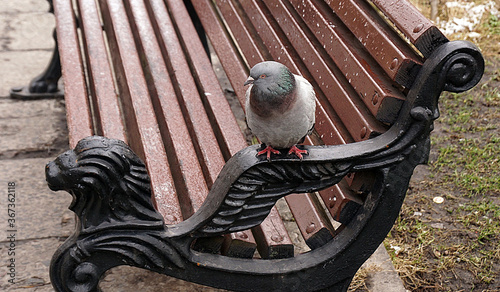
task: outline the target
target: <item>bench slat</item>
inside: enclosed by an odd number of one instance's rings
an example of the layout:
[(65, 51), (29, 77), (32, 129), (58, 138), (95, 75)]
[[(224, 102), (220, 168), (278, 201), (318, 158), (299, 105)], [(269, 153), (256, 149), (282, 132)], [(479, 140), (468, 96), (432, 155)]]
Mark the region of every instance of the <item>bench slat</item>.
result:
[(231, 75), (230, 81), (235, 92), (238, 98), (240, 98), (240, 103), (244, 103), (244, 98), (242, 101), (240, 97), (244, 97), (246, 88), (238, 84), (243, 84), (248, 76), (248, 70), (241, 65), (238, 51), (233, 46), (227, 34), (228, 34), (220, 20), (217, 13), (212, 5), (211, 1), (205, 0), (200, 1), (193, 1), (193, 5), (197, 12), (198, 16), (203, 24), (206, 32), (210, 39), (216, 53), (221, 61), (224, 68), (227, 72), (231, 72), (230, 77)]
[(183, 219), (173, 180), (165, 150), (156, 118), (154, 114), (154, 109), (147, 90), (147, 84), (143, 75), (139, 55), (136, 49), (131, 29), (126, 16), (122, 1), (110, 1), (101, 1), (101, 10), (105, 28), (108, 35), (113, 59), (114, 68), (116, 73), (125, 116), (129, 144), (134, 151), (145, 161), (148, 171), (159, 211), (163, 214), (169, 214), (164, 218), (167, 224), (179, 223)]
[(396, 2), (381, 0), (371, 0), (401, 31), (420, 51), (425, 57), (429, 57), (432, 52), (438, 47), (444, 43), (448, 42), (448, 40), (436, 26), (431, 21), (421, 14), (415, 6), (408, 1), (402, 0)]
[[(357, 1), (349, 0), (342, 2), (342, 5), (336, 2), (330, 1), (328, 5), (349, 29), (353, 33), (355, 37), (367, 50), (370, 54), (378, 63), (387, 75), (393, 80), (404, 86), (410, 87), (421, 65), (421, 60), (409, 46), (405, 41), (404, 41), (381, 19), (379, 14), (368, 4), (364, 1)], [(326, 13), (318, 11), (327, 9), (318, 3), (315, 4), (317, 11), (324, 15)]]
[(91, 113), (89, 101), (87, 95), (87, 90), (81, 53), (79, 46), (79, 41), (76, 22), (71, 0), (65, 1), (55, 1), (54, 6), (55, 14), (57, 18), (56, 27), (57, 32), (60, 56), (64, 78), (66, 106), (66, 113), (69, 136), (69, 143), (71, 148), (75, 147), (79, 140), (94, 134), (93, 129)]
[(313, 198), (314, 194), (292, 194), (285, 197), (286, 202), (290, 206), (296, 206), (295, 208), (289, 207), (294, 217), (298, 227), (307, 245), (312, 249), (320, 247), (333, 238), (335, 231), (334, 227), (330, 224), (328, 219), (324, 216), (323, 212), (310, 212), (311, 208), (312, 210), (319, 209)]
[[(223, 156), (211, 127), (209, 120), (201, 100), (207, 94), (199, 94), (194, 80), (184, 53), (186, 53), (187, 47), (180, 47), (180, 41), (175, 34), (174, 19), (171, 20), (164, 3), (160, 1), (152, 1), (148, 3), (148, 11), (154, 22), (155, 30), (157, 35), (160, 40), (160, 46), (164, 55), (168, 55), (170, 62), (170, 72), (177, 72), (175, 80), (180, 81), (178, 86), (184, 89), (177, 92), (180, 99), (192, 103), (191, 110), (195, 109), (197, 113), (191, 113), (191, 119), (194, 120), (192, 127), (199, 126), (198, 135), (202, 135), (202, 139), (199, 143), (199, 151), (204, 152), (201, 159), (205, 159), (205, 176), (209, 188), (225, 163)], [(234, 237), (237, 242), (230, 248), (223, 250), (230, 255), (243, 257), (249, 254), (253, 255), (252, 251), (256, 248), (250, 231), (243, 232), (247, 240), (242, 239), (242, 237)], [(196, 211), (204, 200), (208, 192), (202, 192), (201, 194), (194, 189), (190, 189), (190, 196), (199, 195), (199, 203), (192, 209)], [(204, 50), (201, 42), (191, 44), (190, 49), (195, 50), (191, 55), (198, 55)], [(232, 125), (238, 130), (240, 139), (243, 139), (239, 128), (229, 108), (229, 113), (227, 110), (223, 113), (231, 115), (226, 120), (233, 117)], [(184, 25), (184, 30), (192, 28), (192, 31), (184, 32), (187, 35), (197, 35), (192, 25)], [(175, 13), (187, 13), (183, 7), (179, 7), (174, 5)], [(221, 102), (217, 105), (225, 108), (229, 107), (226, 100), (225, 105)], [(246, 147), (246, 143), (238, 143), (241, 148), (236, 151)], [(189, 15), (181, 15), (180, 17), (184, 19), (189, 19)], [(187, 160), (183, 162), (187, 167), (191, 167)], [(198, 61), (204, 59), (208, 61), (205, 55), (205, 58), (199, 58)], [(218, 91), (220, 95), (222, 91), (219, 86)], [(214, 78), (211, 83), (215, 82), (218, 78)], [(191, 57), (190, 63), (195, 64)], [(230, 135), (238, 137), (232, 132)], [(183, 114), (178, 117), (186, 116)], [(243, 242), (245, 244), (237, 244)], [(198, 74), (201, 76), (205, 74)], [(184, 84), (187, 82), (191, 84)]]
[[(304, 51), (302, 58), (307, 58), (306, 64), (311, 64), (309, 70), (316, 70), (315, 76), (328, 97), (328, 87), (335, 86), (334, 92), (338, 92), (339, 87), (346, 88), (351, 87), (339, 77), (340, 80), (328, 80), (328, 72), (322, 67), (331, 68), (336, 66), (328, 64), (324, 64), (326, 60), (331, 60), (324, 54), (311, 54), (310, 50), (324, 48), (326, 52), (332, 59), (345, 78), (355, 91), (348, 98), (353, 101), (360, 100), (354, 96), (359, 96), (364, 104), (373, 115), (381, 122), (391, 123), (395, 120), (394, 110), (395, 106), (399, 108), (404, 98), (394, 87), (392, 83), (380, 69), (376, 62), (356, 43), (357, 41), (338, 19), (333, 18), (332, 11), (319, 11), (311, 2), (291, 0), (291, 4), (282, 1), (278, 6), (278, 0), (272, 0), (269, 5), (275, 13), (276, 18), (291, 22), (296, 27), (300, 29), (302, 24), (298, 22), (302, 20), (311, 32), (307, 32), (305, 28), (301, 29), (303, 37), (294, 39), (298, 48), (310, 46), (309, 51)], [(316, 36), (318, 43), (303, 43), (308, 38), (314, 40)], [(360, 127), (353, 136), (358, 136), (365, 125)], [(282, 25), (283, 30), (288, 29), (292, 33), (290, 25)], [(368, 135), (373, 131), (367, 126)], [(373, 96), (379, 96), (374, 103)], [(352, 122), (343, 121), (348, 125)], [(300, 54), (302, 49), (296, 49)], [(368, 116), (361, 112), (361, 116)], [(356, 106), (362, 109), (361, 105)], [(379, 132), (384, 130), (378, 129)]]
[[(208, 118), (200, 98), (198, 90), (193, 78), (187, 61), (184, 55), (174, 28), (170, 19), (167, 15), (161, 15), (161, 18), (156, 17), (156, 23), (160, 26), (158, 33), (161, 48), (171, 76), (180, 104), (196, 150), (200, 161), (201, 161), (207, 183), (209, 187), (215, 180), (225, 162), (220, 151)], [(140, 22), (141, 18), (137, 18), (135, 22)], [(153, 14), (156, 11), (149, 11)]]
[(264, 47), (263, 43), (258, 34), (253, 31), (247, 29), (246, 24), (250, 20), (245, 19), (245, 15), (240, 12), (241, 8), (238, 4), (231, 1), (218, 1), (217, 6), (221, 14), (224, 18), (226, 22), (231, 24), (230, 27), (232, 33), (238, 44), (238, 49), (242, 51), (247, 58), (246, 62), (250, 64), (256, 64), (265, 60), (271, 59), (271, 57)]
[(148, 77), (149, 94), (152, 98), (158, 121), (167, 153), (170, 167), (183, 213), (184, 218), (191, 216), (202, 204), (209, 191), (189, 133), (174, 87), (169, 77), (169, 71), (163, 59), (162, 53), (152, 25), (148, 20), (148, 14), (146, 7), (142, 1), (126, 2), (126, 9), (132, 21), (136, 42), (139, 47), (145, 73)]
[(359, 206), (363, 205), (364, 198), (357, 194), (352, 190), (350, 189), (346, 180), (344, 180), (336, 185), (328, 189), (319, 192), (320, 196), (325, 203), (333, 219), (341, 223), (347, 223), (349, 218), (344, 218), (347, 214), (348, 217), (349, 213), (345, 214), (343, 210), (347, 203), (351, 202), (353, 203), (352, 207)]
[[(266, 219), (262, 223), (260, 228), (253, 228), (255, 238), (258, 243), (258, 251), (262, 258), (271, 259), (294, 257), (294, 247), (286, 229), (283, 224), (280, 216), (275, 206), (271, 211)], [(272, 231), (274, 232), (269, 232), (268, 230)]]
[[(246, 142), (228, 103), (225, 97), (209, 60), (204, 54), (200, 54), (200, 51), (203, 47), (200, 40), (194, 37), (185, 37), (180, 39), (183, 45), (183, 49), (189, 56), (190, 61), (189, 63), (192, 68), (193, 75), (199, 88), (199, 91), (204, 93), (201, 97), (213, 126), (216, 130), (216, 135), (226, 160), (248, 145)], [(188, 22), (184, 21), (190, 16), (180, 1), (168, 1), (169, 8), (180, 36), (192, 36), (196, 34), (194, 27)], [(154, 11), (161, 11), (163, 0), (152, 0), (151, 3)], [(197, 73), (198, 72), (203, 72), (203, 74)]]
[[(103, 36), (102, 26), (95, 1), (79, 1), (78, 5), (81, 22), (81, 29), (83, 37), (86, 58), (89, 83), (93, 105), (93, 113), (96, 118), (94, 119), (97, 133), (96, 134), (125, 141), (127, 142), (124, 126), (121, 116), (118, 98), (114, 85), (113, 77)], [(85, 44), (91, 44), (90, 46)]]

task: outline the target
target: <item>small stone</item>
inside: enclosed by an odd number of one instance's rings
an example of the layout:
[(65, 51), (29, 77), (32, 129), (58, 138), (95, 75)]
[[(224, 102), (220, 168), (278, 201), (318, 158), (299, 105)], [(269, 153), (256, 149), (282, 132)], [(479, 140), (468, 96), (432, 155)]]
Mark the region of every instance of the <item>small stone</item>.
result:
[(432, 228), (439, 229), (445, 229), (444, 224), (442, 223), (433, 223), (430, 225)]
[(64, 214), (62, 217), (61, 223), (63, 224), (67, 224), (72, 218), (73, 217), (69, 214)]
[(439, 204), (440, 204), (444, 202), (444, 198), (440, 196), (437, 196), (433, 198), (433, 202)]

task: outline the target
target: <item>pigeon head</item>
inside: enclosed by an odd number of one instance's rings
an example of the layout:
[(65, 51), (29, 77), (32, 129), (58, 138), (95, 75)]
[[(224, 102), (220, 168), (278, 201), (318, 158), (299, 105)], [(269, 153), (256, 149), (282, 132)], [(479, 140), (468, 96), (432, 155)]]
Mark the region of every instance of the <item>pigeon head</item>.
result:
[(283, 98), (293, 92), (295, 88), (295, 80), (294, 76), (286, 66), (280, 63), (272, 61), (266, 61), (256, 64), (250, 71), (250, 75), (245, 84), (246, 85), (252, 84), (253, 95), (257, 97), (271, 100)]

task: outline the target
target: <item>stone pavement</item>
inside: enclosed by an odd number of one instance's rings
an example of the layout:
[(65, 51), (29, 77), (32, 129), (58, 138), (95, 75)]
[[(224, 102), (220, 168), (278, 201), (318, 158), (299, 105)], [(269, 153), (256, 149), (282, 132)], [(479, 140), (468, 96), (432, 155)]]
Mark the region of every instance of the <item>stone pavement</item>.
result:
[[(44, 69), (51, 56), (53, 46), (52, 33), (54, 26), (53, 16), (48, 13), (48, 3), (43, 0), (0, 0), (0, 189), (0, 286), (0, 291), (53, 291), (48, 274), (50, 260), (57, 247), (70, 235), (74, 227), (73, 213), (67, 209), (71, 201), (71, 196), (63, 192), (54, 193), (46, 186), (44, 176), (44, 165), (68, 148), (64, 101), (55, 99), (25, 101), (9, 99), (8, 93), (10, 88), (25, 84)], [(129, 267), (121, 267), (112, 270), (101, 283), (101, 288), (105, 291), (220, 291), (189, 283), (151, 272)], [(363, 272), (366, 276), (366, 285), (369, 291), (405, 291), (384, 248), (380, 248), (365, 265)]]

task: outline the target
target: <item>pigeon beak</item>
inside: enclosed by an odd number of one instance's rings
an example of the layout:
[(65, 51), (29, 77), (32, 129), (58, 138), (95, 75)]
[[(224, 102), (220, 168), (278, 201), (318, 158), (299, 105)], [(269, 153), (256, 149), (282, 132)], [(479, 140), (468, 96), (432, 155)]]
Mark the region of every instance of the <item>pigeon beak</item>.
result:
[(254, 78), (250, 76), (251, 77), (247, 77), (249, 78), (245, 81), (244, 86), (251, 84), (253, 84), (255, 80), (254, 79)]

